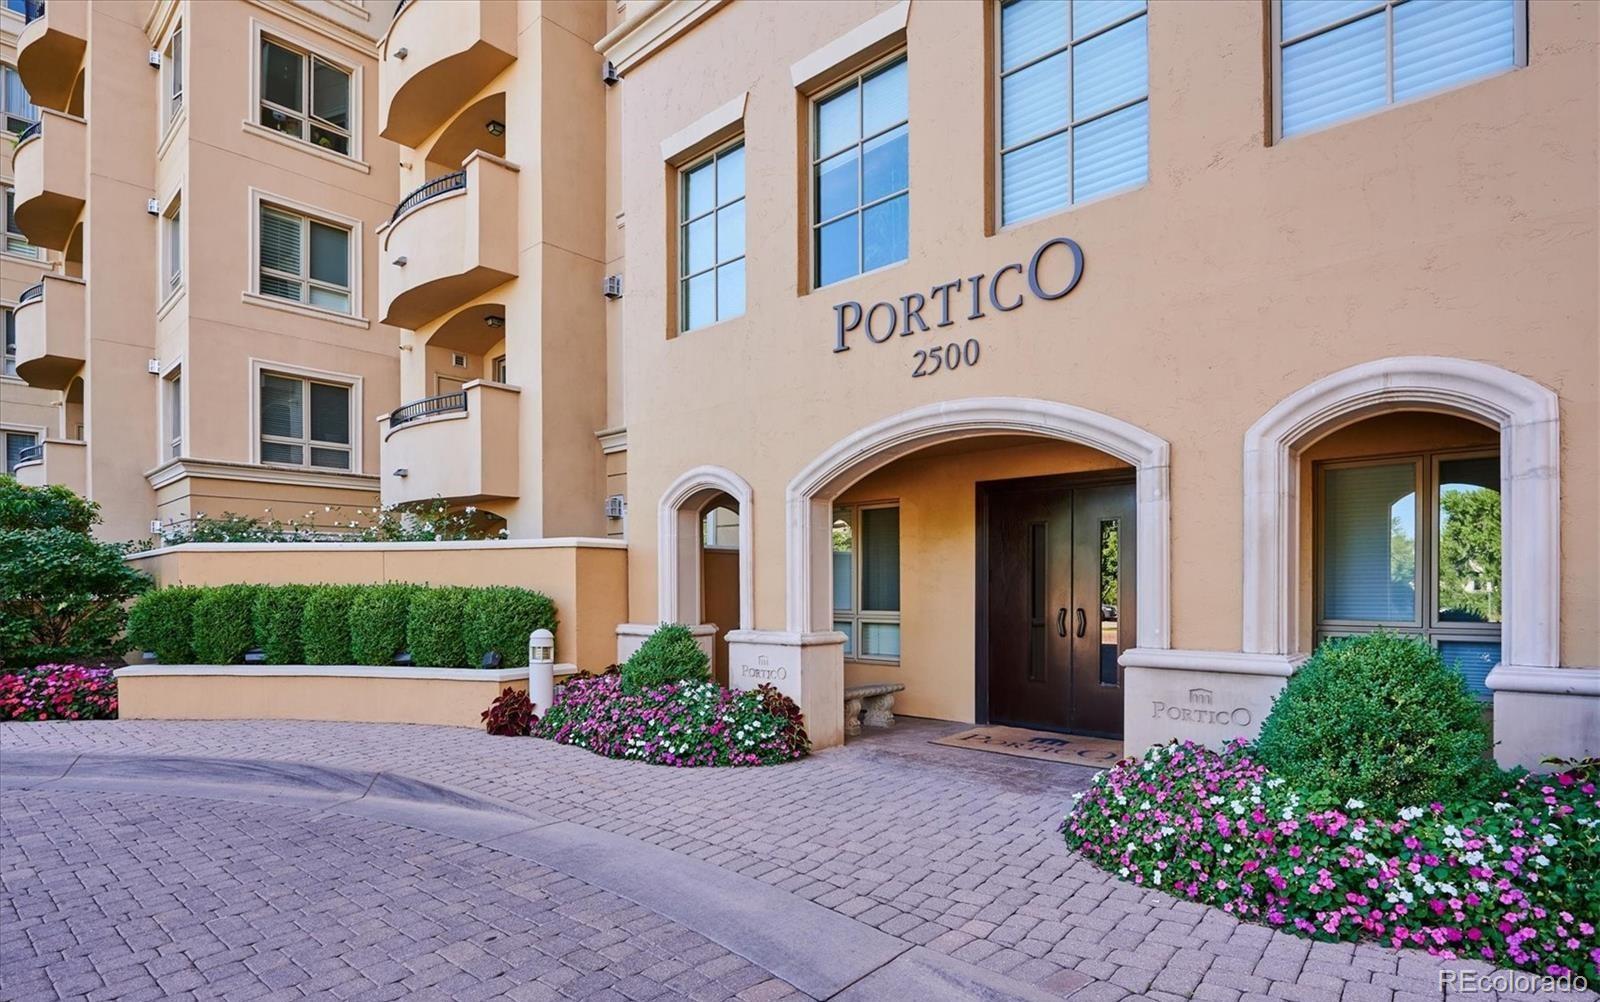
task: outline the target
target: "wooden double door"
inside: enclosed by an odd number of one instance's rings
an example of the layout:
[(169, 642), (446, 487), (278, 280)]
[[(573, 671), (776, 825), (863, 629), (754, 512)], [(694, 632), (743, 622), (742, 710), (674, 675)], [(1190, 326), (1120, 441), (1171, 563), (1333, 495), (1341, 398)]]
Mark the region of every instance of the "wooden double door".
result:
[(988, 718), (993, 723), (1119, 737), (1123, 730), (1123, 689), (1118, 654), (1134, 644), (1135, 488), (1132, 481), (1054, 477), (981, 484), (980, 533), (986, 544), (980, 553), (980, 635), (980, 687), (986, 679)]

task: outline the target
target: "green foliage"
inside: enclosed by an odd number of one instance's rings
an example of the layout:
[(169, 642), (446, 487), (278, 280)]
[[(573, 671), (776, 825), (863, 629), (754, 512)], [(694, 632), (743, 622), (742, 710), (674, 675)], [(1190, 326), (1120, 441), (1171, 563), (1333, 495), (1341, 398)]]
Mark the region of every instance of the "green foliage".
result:
[(21, 484), (12, 475), (0, 474), (0, 530), (39, 530), (59, 528), (86, 535), (93, 525), (99, 522), (99, 505), (80, 496), (64, 486), (27, 487)]
[(357, 596), (363, 589), (359, 586), (337, 585), (317, 585), (311, 587), (303, 607), (301, 623), (302, 650), (306, 665), (347, 665), (357, 663), (352, 654), (351, 627), (351, 607)]
[(1442, 513), (1439, 547), (1439, 601), (1441, 617), (1452, 621), (1499, 622), (1501, 618), (1501, 495), (1499, 491), (1480, 489), (1442, 491), (1440, 498)]
[[(122, 547), (98, 542), (77, 528), (58, 525), (46, 528), (0, 528), (0, 667), (14, 669), (50, 662), (93, 662), (115, 656), (127, 649), (121, 635), (126, 621), (125, 603), (151, 587), (148, 576), (127, 566)], [(17, 495), (7, 487), (3, 493), (14, 499)], [(49, 500), (48, 505), (54, 511), (58, 500)]]
[(458, 587), (420, 588), (411, 600), (406, 630), (407, 648), (415, 665), (430, 667), (469, 667), (463, 633), (463, 618), (465, 614), (469, 589)]
[(128, 625), (128, 641), (132, 648), (155, 655), (162, 664), (193, 664), (196, 659), (193, 644), (193, 605), (204, 590), (193, 586), (173, 586), (147, 592), (135, 602), (129, 612)]
[(185, 522), (168, 524), (160, 530), (160, 545), (169, 546), (193, 542), (222, 543), (254, 543), (326, 541), (359, 542), (451, 541), (505, 538), (505, 519), (472, 506), (458, 508), (441, 499), (385, 507), (344, 509), (340, 506), (325, 506), (321, 512), (314, 509), (286, 520), (226, 512), (217, 517), (199, 513)]
[(1485, 779), (1490, 742), (1480, 706), (1468, 693), (1460, 676), (1446, 667), (1436, 650), (1420, 639), (1378, 633), (1326, 642), (1295, 675), (1276, 699), (1258, 740), (1257, 757), (1268, 767), (1302, 788), (1341, 803), (1354, 798), (1381, 810), (1448, 799), (1477, 788)]
[(635, 696), (645, 689), (674, 683), (707, 681), (709, 677), (709, 659), (699, 646), (688, 627), (677, 624), (663, 624), (647, 638), (622, 667), (622, 692)]
[(352, 663), (362, 665), (388, 665), (406, 647), (408, 611), (413, 597), (419, 590), (416, 585), (391, 583), (360, 588), (350, 607), (349, 631)]
[(230, 584), (202, 589), (192, 607), (193, 643), (196, 664), (235, 664), (241, 662), (246, 652), (257, 645), (253, 624), (254, 606), (263, 586), (244, 584)]
[(507, 689), (499, 695), (481, 715), (487, 734), (499, 736), (529, 736), (536, 717), (533, 705), (526, 691), (518, 689)]
[(304, 607), (312, 588), (306, 585), (289, 584), (260, 588), (253, 608), (253, 624), (257, 645), (262, 649), (267, 664), (280, 665), (304, 663), (302, 628)]
[(538, 629), (556, 630), (557, 618), (554, 603), (542, 593), (504, 585), (469, 589), (462, 629), (467, 661), (474, 666), (480, 664), (484, 654), (491, 650), (501, 654), (503, 667), (526, 667), (529, 634)]

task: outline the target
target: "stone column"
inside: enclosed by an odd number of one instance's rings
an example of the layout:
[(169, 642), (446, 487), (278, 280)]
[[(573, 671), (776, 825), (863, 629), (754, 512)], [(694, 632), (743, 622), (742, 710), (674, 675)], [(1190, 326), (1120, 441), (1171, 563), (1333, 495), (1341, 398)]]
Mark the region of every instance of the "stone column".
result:
[(827, 631), (808, 633), (785, 631), (739, 630), (728, 632), (730, 687), (749, 690), (767, 682), (798, 703), (804, 715), (807, 732), (815, 749), (841, 745), (844, 739), (843, 682), (843, 646), (846, 638), (842, 633)]

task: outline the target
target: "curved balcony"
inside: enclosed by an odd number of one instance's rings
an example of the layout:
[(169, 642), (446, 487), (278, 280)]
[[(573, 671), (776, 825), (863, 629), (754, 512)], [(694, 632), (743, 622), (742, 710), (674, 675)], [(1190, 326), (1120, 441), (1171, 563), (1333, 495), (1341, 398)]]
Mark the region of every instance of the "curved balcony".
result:
[(51, 485), (63, 485), (81, 495), (86, 493), (86, 443), (82, 441), (49, 439), (24, 451), (14, 471), (18, 481), (27, 486), (39, 487)]
[(378, 419), (382, 433), (382, 500), (385, 505), (441, 498), (463, 503), (517, 498), (519, 491), (518, 425), (520, 390), (515, 387), (478, 380), (467, 383), (462, 391), (411, 402)]
[(380, 135), (404, 146), (414, 147), (450, 119), (460, 107), (516, 59), (517, 5), (496, 0), (469, 0), (446, 3), (439, 0), (410, 0), (401, 5), (381, 45), (379, 69)]
[(436, 178), (406, 196), (398, 205), (390, 222), (381, 228), (383, 251), (379, 286), (381, 320), (387, 324), (413, 330), (467, 304), (471, 300), (517, 276), (518, 167), (480, 150), (468, 158), (462, 171)]
[(32, 386), (45, 389), (65, 389), (86, 360), (86, 307), (85, 284), (82, 280), (58, 275), (45, 275), (40, 283), (24, 291), (15, 310), (17, 375)]
[(20, 138), (14, 154), (15, 194), (15, 222), (31, 244), (64, 252), (87, 198), (87, 129), (84, 119), (47, 110), (41, 110), (41, 119), (30, 135)]
[(39, 107), (62, 111), (67, 109), (87, 46), (89, 2), (59, 0), (48, 4), (41, 0), (27, 0), (25, 15), (27, 22), (17, 39), (17, 70), (32, 101)]

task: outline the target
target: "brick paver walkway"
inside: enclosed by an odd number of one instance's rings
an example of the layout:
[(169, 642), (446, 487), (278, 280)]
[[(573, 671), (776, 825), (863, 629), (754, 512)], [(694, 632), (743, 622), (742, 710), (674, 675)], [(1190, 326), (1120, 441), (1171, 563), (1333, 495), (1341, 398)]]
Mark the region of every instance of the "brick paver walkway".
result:
[[(1084, 769), (930, 745), (927, 739), (954, 729), (949, 725), (904, 720), (895, 730), (782, 767), (748, 770), (677, 770), (606, 760), (583, 751), (530, 739), (502, 739), (463, 729), (392, 725), (347, 725), (289, 722), (129, 722), (0, 726), (0, 752), (29, 749), (128, 755), (162, 754), (307, 762), (350, 769), (383, 770), (492, 797), (534, 814), (601, 829), (700, 859), (823, 905), (888, 934), (1077, 1002), (1113, 1002), (1127, 997), (1257, 1002), (1442, 1002), (1441, 969), (1479, 966), (1371, 945), (1313, 943), (1115, 880), (1066, 850), (1056, 829), (1071, 793), (1093, 774)], [(72, 839), (57, 830), (50, 838), (65, 849)]]

